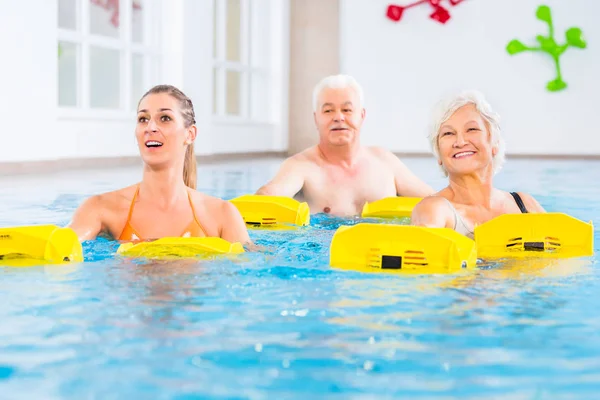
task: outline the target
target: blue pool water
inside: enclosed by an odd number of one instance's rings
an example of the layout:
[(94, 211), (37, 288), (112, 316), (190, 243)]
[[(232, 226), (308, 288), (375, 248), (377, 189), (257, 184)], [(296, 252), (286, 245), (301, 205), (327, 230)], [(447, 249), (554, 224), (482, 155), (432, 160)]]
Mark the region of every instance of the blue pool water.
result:
[[(345, 399), (438, 398), (595, 399), (600, 388), (600, 275), (597, 257), (572, 260), (485, 265), (470, 275), (409, 276), (357, 273), (328, 267), (329, 242), (336, 228), (346, 222), (317, 215), (306, 229), (279, 232), (251, 231), (252, 239), (266, 248), (265, 253), (247, 254), (240, 260), (155, 263), (137, 265), (114, 257), (115, 244), (101, 239), (84, 245), (86, 263), (69, 267), (0, 268), (0, 399), (191, 399), (200, 398), (297, 399), (320, 398)], [(87, 196), (137, 182), (141, 169), (131, 167), (30, 176), (0, 177), (0, 226), (46, 223), (66, 224), (77, 205)], [(500, 188), (532, 192), (547, 210), (565, 212), (600, 226), (600, 186), (597, 182), (598, 161), (554, 161), (510, 160), (495, 181)], [(254, 191), (276, 171), (278, 160), (204, 166), (199, 169), (199, 190), (227, 198)], [(406, 163), (437, 189), (444, 184), (432, 159), (406, 159)], [(600, 241), (596, 227), (595, 249)]]

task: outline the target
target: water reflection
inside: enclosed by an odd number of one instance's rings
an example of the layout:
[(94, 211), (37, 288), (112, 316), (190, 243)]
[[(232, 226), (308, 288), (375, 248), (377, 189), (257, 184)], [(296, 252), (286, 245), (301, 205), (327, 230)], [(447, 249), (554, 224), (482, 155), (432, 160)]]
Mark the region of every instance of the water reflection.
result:
[(592, 258), (570, 259), (533, 259), (505, 260), (480, 264), (479, 269), (459, 275), (415, 276), (404, 276), (400, 274), (376, 274), (366, 275), (349, 273), (349, 278), (336, 283), (336, 297), (330, 304), (331, 309), (343, 309), (343, 315), (327, 320), (332, 324), (383, 332), (414, 332), (414, 324), (407, 325), (407, 321), (437, 321), (437, 329), (458, 330), (480, 324), (487, 324), (493, 321), (499, 324), (509, 324), (524, 318), (534, 325), (536, 320), (547, 319), (549, 314), (565, 303), (555, 296), (557, 287), (571, 288), (577, 276), (582, 279), (593, 274), (596, 261)]

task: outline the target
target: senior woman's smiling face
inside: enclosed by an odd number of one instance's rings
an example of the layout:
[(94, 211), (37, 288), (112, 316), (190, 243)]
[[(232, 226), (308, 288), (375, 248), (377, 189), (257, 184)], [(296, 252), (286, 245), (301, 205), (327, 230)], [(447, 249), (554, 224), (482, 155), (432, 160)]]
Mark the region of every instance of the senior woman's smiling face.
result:
[(489, 128), (473, 104), (469, 104), (460, 108), (451, 115), (449, 119), (442, 124), (438, 132), (438, 139), (440, 158), (440, 162), (450, 175), (464, 175), (488, 168), (493, 171), (492, 160), (498, 149), (492, 143)]

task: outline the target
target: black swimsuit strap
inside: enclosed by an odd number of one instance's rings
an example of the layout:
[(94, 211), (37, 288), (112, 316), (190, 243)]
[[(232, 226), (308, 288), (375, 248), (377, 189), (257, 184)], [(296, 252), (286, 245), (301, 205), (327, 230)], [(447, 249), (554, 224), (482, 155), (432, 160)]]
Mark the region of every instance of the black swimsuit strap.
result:
[(519, 194), (515, 192), (510, 192), (510, 193), (513, 197), (515, 201), (522, 213), (528, 213), (528, 211), (525, 206)]

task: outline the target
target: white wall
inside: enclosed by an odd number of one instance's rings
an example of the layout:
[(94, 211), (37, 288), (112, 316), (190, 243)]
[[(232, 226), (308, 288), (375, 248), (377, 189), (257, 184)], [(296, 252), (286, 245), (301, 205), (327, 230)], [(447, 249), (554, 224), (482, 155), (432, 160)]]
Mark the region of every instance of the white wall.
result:
[[(0, 105), (3, 115), (0, 133), (0, 162), (39, 161), (60, 159), (137, 156), (138, 152), (134, 137), (135, 113), (91, 113), (87, 115), (61, 110), (57, 105), (57, 28), (58, 6), (55, 0), (38, 0), (16, 1), (0, 0), (2, 5), (0, 16), (0, 45), (3, 54), (0, 66)], [(205, 60), (210, 60), (212, 45), (212, 13), (204, 13), (208, 1), (188, 0), (160, 0), (160, 20), (162, 25), (161, 46), (163, 56), (161, 82), (178, 86), (194, 101), (200, 132), (196, 146), (197, 154), (212, 154), (261, 151), (281, 151), (287, 148), (287, 84), (287, 75), (289, 8), (287, 0), (274, 8), (278, 19), (273, 22), (283, 33), (271, 39), (280, 56), (273, 60), (278, 81), (274, 88), (276, 101), (274, 111), (279, 116), (268, 131), (253, 136), (255, 126), (245, 130), (235, 125), (217, 126), (211, 121), (212, 99), (212, 71)]]
[(312, 102), (312, 94), (314, 86), (325, 76), (338, 73), (340, 68), (339, 61), (339, 37), (340, 29), (338, 16), (340, 12), (338, 0), (294, 0), (291, 5), (290, 54), (289, 108), (291, 111), (289, 115), (289, 144), (288, 153), (293, 154), (300, 152), (318, 143), (318, 133), (314, 120)]
[[(430, 7), (426, 4), (407, 10), (399, 23), (391, 22), (385, 15), (388, 4), (395, 3), (385, 0), (341, 0), (341, 47), (340, 54), (342, 72), (351, 74), (361, 83), (365, 91), (367, 116), (362, 135), (364, 143), (385, 146), (396, 152), (429, 152), (426, 136), (429, 114), (434, 104), (446, 94), (465, 88), (474, 88), (482, 91), (502, 118), (502, 123), (508, 154), (600, 155), (600, 126), (597, 121), (600, 87), (598, 76), (600, 69), (600, 1), (584, 0), (467, 0), (452, 8), (446, 0), (441, 3), (450, 9), (451, 19), (444, 25), (429, 19)], [(569, 48), (561, 58), (563, 78), (569, 84), (565, 91), (551, 93), (544, 87), (555, 75), (551, 58), (544, 54), (524, 53), (511, 56), (504, 49), (511, 39), (519, 39), (526, 44), (535, 44), (536, 34), (547, 34), (546, 24), (536, 19), (535, 12), (540, 3), (551, 7), (557, 43), (564, 43), (564, 31), (573, 26), (580, 27), (589, 46), (585, 49)]]
[(2, 0), (0, 8), (0, 46), (2, 53), (0, 64), (0, 108), (3, 121), (0, 125), (0, 162), (42, 158), (47, 152), (49, 148), (56, 147), (53, 143), (57, 140), (55, 106), (57, 96), (56, 85), (57, 68), (56, 64), (57, 44), (55, 36), (57, 16), (55, 2), (44, 0), (12, 1)]

